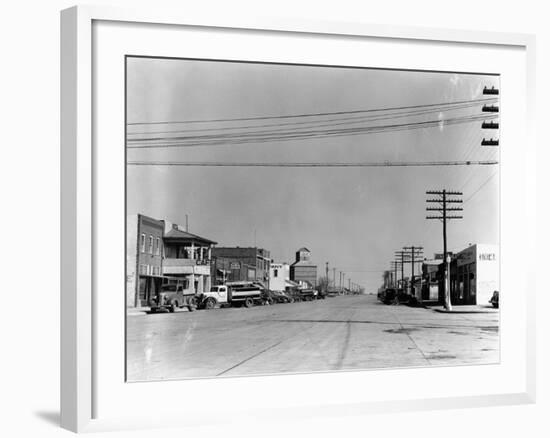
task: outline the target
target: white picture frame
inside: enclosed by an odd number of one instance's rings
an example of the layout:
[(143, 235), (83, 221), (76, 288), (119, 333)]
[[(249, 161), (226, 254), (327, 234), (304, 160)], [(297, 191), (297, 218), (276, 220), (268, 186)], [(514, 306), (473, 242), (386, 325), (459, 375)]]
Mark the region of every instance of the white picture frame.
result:
[[(237, 30), (252, 40), (263, 32), (298, 38), (317, 36), (347, 37), (351, 40), (378, 40), (393, 44), (406, 43), (411, 45), (450, 44), (469, 50), (483, 46), (486, 50), (518, 52), (524, 61), (519, 67), (527, 83), (516, 86), (524, 90), (521, 110), (525, 122), (520, 131), (526, 134), (522, 150), (509, 153), (519, 153), (523, 158), (517, 170), (517, 176), (521, 181), (517, 189), (506, 192), (506, 172), (503, 177), (503, 200), (523, 197), (527, 201), (534, 196), (535, 174), (535, 145), (532, 126), (534, 102), (534, 36), (529, 35), (365, 24), (250, 17), (237, 14), (230, 17), (194, 15), (192, 11), (133, 10), (79, 5), (61, 12), (61, 253), (61, 427), (77, 432), (167, 426), (181, 426), (203, 421), (199, 415), (192, 422), (173, 411), (148, 416), (109, 411), (109, 415), (98, 414), (102, 409), (101, 397), (105, 398), (105, 387), (100, 384), (109, 365), (98, 352), (104, 339), (97, 327), (98, 318), (109, 320), (111, 314), (100, 313), (103, 305), (96, 295), (101, 281), (98, 270), (98, 241), (101, 231), (98, 205), (102, 191), (97, 189), (98, 167), (103, 159), (94, 152), (94, 139), (99, 135), (94, 129), (98, 109), (94, 86), (99, 79), (94, 60), (98, 55), (98, 36), (93, 29), (96, 23), (130, 24), (134, 27), (153, 26), (153, 32), (180, 27), (199, 30), (203, 33), (227, 29)], [(535, 291), (535, 276), (532, 268), (525, 266), (525, 280), (521, 286), (521, 305), (513, 309), (522, 318), (514, 340), (521, 349), (518, 354), (521, 360), (514, 387), (490, 390), (480, 387), (479, 392), (471, 391), (457, 392), (433, 391), (430, 396), (419, 398), (414, 393), (374, 398), (353, 397), (346, 385), (352, 375), (344, 372), (345, 380), (339, 380), (332, 375), (321, 376), (328, 388), (325, 394), (317, 397), (315, 403), (304, 398), (300, 406), (287, 406), (275, 396), (275, 407), (281, 412), (290, 411), (295, 419), (321, 415), (360, 415), (366, 413), (530, 403), (535, 401), (535, 312), (533, 306)], [(510, 243), (514, 250), (533, 251), (535, 239), (534, 212), (525, 209), (510, 219), (510, 225), (501, 228), (505, 238), (516, 220), (527, 221), (523, 228), (524, 239)], [(220, 387), (221, 394), (243, 388), (243, 393), (254, 394), (245, 386), (249, 379), (257, 385), (273, 385), (272, 379), (264, 376), (244, 379), (212, 380), (187, 384), (210, 389)], [(242, 415), (267, 419), (267, 413), (250, 401), (240, 408)], [(406, 379), (408, 370), (382, 371), (393, 379)], [(311, 380), (307, 375), (287, 377), (293, 385)], [(133, 386), (132, 397), (146, 397), (138, 386)], [(157, 397), (173, 382), (152, 391)], [(217, 416), (216, 421), (221, 424), (231, 417)], [(342, 392), (330, 391), (343, 385)], [(362, 378), (363, 374), (354, 374), (353, 379)], [(427, 370), (438, 375), (441, 370)], [(445, 369), (441, 374), (453, 373)]]

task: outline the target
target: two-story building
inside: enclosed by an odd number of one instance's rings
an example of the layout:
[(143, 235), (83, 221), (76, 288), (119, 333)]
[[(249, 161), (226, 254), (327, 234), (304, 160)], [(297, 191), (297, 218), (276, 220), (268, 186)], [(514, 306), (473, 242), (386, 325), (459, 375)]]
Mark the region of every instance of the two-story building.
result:
[(269, 288), (269, 276), (271, 260), (269, 251), (262, 248), (252, 247), (216, 247), (212, 249), (213, 263), (212, 274), (215, 278), (216, 284), (221, 284), (227, 281), (257, 281)]
[(128, 307), (139, 307), (148, 305), (149, 298), (155, 295), (162, 283), (163, 236), (164, 228), (164, 222), (141, 214), (127, 216), (126, 275), (126, 303)]
[(209, 291), (211, 286), (211, 270), (212, 250), (216, 242), (185, 231), (176, 224), (164, 220), (164, 233), (163, 237), (164, 245), (164, 252), (165, 256), (163, 260), (162, 272), (165, 277), (178, 277), (183, 280), (184, 288), (189, 293), (201, 293), (205, 291)]
[(126, 301), (127, 307), (144, 307), (149, 305), (150, 298), (154, 297), (168, 277), (176, 277), (182, 279), (184, 286), (188, 293), (200, 293), (211, 288), (211, 250), (216, 242), (187, 232), (169, 221), (159, 220), (140, 214), (127, 216), (126, 265)]

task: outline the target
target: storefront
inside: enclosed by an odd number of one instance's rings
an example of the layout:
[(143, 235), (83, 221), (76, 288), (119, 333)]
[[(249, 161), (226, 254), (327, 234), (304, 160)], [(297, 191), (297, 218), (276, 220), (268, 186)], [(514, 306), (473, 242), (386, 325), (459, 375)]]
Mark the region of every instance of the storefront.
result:
[(499, 290), (499, 275), (498, 246), (486, 244), (475, 244), (458, 253), (453, 257), (450, 268), (451, 298), (452, 304), (458, 305), (462, 304), (467, 305), (482, 305), (487, 304), (492, 295), (494, 290)]

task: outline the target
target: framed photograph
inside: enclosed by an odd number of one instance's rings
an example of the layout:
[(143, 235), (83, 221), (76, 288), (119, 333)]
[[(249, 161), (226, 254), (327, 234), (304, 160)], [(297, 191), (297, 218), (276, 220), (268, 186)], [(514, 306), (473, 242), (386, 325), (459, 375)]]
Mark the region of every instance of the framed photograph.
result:
[[(534, 88), (534, 36), (365, 24), (228, 17), (76, 6), (61, 13), (62, 91), (62, 350), (61, 425), (69, 430), (84, 431), (227, 423), (236, 418), (274, 419), (283, 414), (298, 418), (535, 402), (534, 271), (526, 255), (533, 253), (535, 238), (533, 211), (535, 152), (531, 126)], [(223, 409), (203, 409), (214, 401)]]

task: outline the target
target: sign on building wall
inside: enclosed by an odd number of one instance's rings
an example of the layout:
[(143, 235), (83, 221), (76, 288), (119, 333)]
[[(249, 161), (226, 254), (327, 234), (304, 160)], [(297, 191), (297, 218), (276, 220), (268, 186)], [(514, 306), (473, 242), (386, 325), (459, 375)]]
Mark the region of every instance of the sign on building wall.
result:
[(457, 254), (456, 258), (457, 260), (457, 266), (460, 266), (470, 264), (475, 262), (476, 260), (476, 250), (475, 248), (472, 248), (465, 250)]
[(478, 255), (478, 261), (496, 261), (496, 253), (492, 252), (483, 252)]

